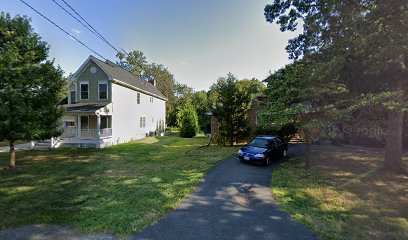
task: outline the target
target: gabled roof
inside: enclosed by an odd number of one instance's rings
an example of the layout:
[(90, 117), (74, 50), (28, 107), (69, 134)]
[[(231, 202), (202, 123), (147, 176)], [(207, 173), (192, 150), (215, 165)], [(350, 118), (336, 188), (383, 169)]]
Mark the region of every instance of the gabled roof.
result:
[(112, 63), (109, 64), (91, 55), (88, 59), (80, 68), (75, 74), (75, 75), (80, 72), (81, 68), (83, 68), (89, 60), (93, 61), (107, 74), (109, 78), (113, 80), (113, 82), (126, 87), (131, 87), (132, 89), (140, 91), (145, 93), (162, 99), (167, 101), (167, 98), (154, 86), (150, 83), (146, 81), (141, 79), (135, 75), (120, 67)]

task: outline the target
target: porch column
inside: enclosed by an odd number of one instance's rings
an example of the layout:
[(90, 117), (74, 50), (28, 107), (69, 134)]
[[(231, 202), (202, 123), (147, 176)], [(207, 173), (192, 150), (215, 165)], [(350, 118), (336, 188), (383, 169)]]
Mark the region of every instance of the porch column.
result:
[(79, 114), (77, 117), (77, 138), (79, 139), (81, 136), (81, 117)]
[(100, 139), (100, 132), (101, 118), (99, 114), (95, 115), (97, 116), (97, 122), (96, 127), (97, 135), (97, 139)]

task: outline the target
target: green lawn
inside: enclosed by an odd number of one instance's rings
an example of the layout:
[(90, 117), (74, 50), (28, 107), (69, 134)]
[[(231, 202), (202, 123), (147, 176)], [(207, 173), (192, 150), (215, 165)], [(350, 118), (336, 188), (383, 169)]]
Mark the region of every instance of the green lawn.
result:
[(198, 149), (197, 147), (207, 143), (208, 139), (201, 137), (190, 139), (185, 139), (174, 136), (150, 138), (104, 149), (60, 149), (49, 151), (27, 151), (17, 152), (17, 171), (7, 170), (8, 160), (8, 153), (0, 153), (0, 228), (37, 223), (68, 225), (82, 231), (93, 232), (108, 231), (124, 236), (140, 231), (162, 217), (177, 206), (183, 198), (192, 192), (196, 183), (202, 179), (206, 172), (219, 162), (235, 153), (238, 148), (212, 146)]
[[(304, 169), (301, 159), (292, 159), (278, 166), (273, 175), (272, 182), (272, 190), (280, 207), (287, 212), (295, 219), (301, 222), (325, 239), (408, 239), (408, 176), (390, 174), (381, 170), (383, 155), (364, 148), (356, 148), (325, 146), (315, 146), (312, 156), (312, 168), (308, 171)], [(408, 158), (404, 158), (407, 163)]]

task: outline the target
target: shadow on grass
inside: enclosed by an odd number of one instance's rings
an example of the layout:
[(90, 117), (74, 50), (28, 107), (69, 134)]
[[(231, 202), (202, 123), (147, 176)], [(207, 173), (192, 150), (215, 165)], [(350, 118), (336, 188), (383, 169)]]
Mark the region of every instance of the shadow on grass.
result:
[(300, 159), (294, 159), (280, 166), (274, 174), (272, 183), (273, 191), (281, 207), (295, 218), (305, 224), (323, 237), (329, 239), (408, 239), (408, 195), (405, 191), (408, 187), (408, 176), (396, 175), (378, 170), (382, 163), (382, 156), (375, 152), (362, 149), (354, 150), (346, 148), (328, 147), (315, 147), (313, 155), (313, 168), (309, 171), (304, 169)]

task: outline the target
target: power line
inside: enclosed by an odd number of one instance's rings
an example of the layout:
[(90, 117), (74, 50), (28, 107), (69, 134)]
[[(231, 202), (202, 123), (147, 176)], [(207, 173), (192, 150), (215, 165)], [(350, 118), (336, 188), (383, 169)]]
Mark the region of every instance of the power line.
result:
[(33, 7), (29, 4), (23, 0), (18, 0), (34, 11), (42, 17), (48, 21), (60, 30), (72, 38), (92, 52), (106, 61), (107, 59), (88, 46), (84, 43), (68, 32), (51, 20)]
[[(121, 52), (112, 44), (101, 34), (89, 23), (70, 5), (64, 0), (61, 1), (63, 2), (83, 21), (94, 31), (91, 31), (87, 26), (87, 29), (94, 33), (96, 35), (112, 48), (118, 53)], [(82, 24), (85, 25), (75, 17), (73, 16), (74, 18)], [(124, 51), (126, 55), (129, 55), (125, 52), (127, 51)], [(51, 0), (54, 1), (55, 3), (55, 0)], [(71, 13), (70, 15), (72, 16)]]
[(55, 0), (52, 0), (53, 2), (68, 14), (76, 20), (82, 25), (90, 31), (95, 34), (96, 34), (95, 32), (86, 25), (73, 15), (65, 8)]
[[(48, 21), (60, 30), (66, 34), (91, 51), (104, 60), (107, 61), (108, 59), (104, 57), (100, 54), (91, 48), (74, 36), (65, 30), (53, 21), (37, 10), (29, 4), (23, 0), (18, 0), (34, 11), (42, 17)], [(101, 38), (105, 39), (104, 41), (119, 53), (119, 51), (111, 44), (98, 32), (84, 19), (71, 7), (63, 0), (62, 1), (68, 6), (84, 21), (92, 28), (95, 32), (91, 31), (89, 28), (86, 28), (95, 34), (96, 31), (96, 33), (101, 36)], [(141, 67), (143, 71), (147, 72), (147, 70), (145, 66), (141, 64), (137, 63), (135, 63)], [(53, 0), (51, 0), (59, 6), (65, 11), (67, 12), (67, 10), (61, 6)], [(129, 54), (122, 48), (123, 52), (128, 56)], [(80, 22), (77, 18), (70, 14), (75, 19)]]

